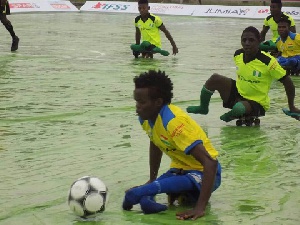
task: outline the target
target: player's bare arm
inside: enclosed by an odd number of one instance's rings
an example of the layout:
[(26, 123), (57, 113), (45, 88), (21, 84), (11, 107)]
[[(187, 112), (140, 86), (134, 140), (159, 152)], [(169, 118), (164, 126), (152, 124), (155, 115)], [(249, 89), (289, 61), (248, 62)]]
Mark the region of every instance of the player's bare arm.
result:
[(205, 215), (205, 210), (210, 197), (212, 191), (216, 173), (217, 171), (217, 160), (214, 160), (208, 153), (205, 148), (202, 144), (198, 144), (198, 145), (194, 147), (191, 151), (191, 155), (195, 157), (203, 166), (204, 167), (202, 185), (199, 197), (196, 205), (194, 209), (183, 212), (178, 213), (176, 214), (177, 218), (178, 219), (183, 220), (188, 219), (192, 219), (194, 220)]
[(163, 32), (164, 32), (165, 35), (170, 42), (173, 48), (173, 55), (176, 55), (178, 53), (178, 49), (174, 40), (173, 39), (173, 38), (170, 33), (163, 24), (158, 28)]

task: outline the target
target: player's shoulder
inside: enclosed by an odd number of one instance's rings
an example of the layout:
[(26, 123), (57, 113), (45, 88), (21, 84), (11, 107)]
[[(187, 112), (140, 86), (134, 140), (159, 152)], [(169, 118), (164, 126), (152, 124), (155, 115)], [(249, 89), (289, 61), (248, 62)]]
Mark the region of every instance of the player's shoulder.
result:
[(150, 13), (149, 18), (150, 19), (154, 22), (156, 20), (160, 20), (162, 19), (158, 16), (154, 14)]
[(270, 21), (273, 17), (273, 15), (270, 15), (265, 18), (266, 21)]
[(141, 19), (141, 15), (137, 16), (135, 19), (135, 23), (136, 23)]
[(275, 58), (268, 53), (264, 51), (259, 51), (256, 56), (256, 59), (262, 62), (263, 64), (268, 65), (269, 65), (272, 59), (273, 59)]
[(293, 20), (293, 17), (292, 16), (287, 14), (288, 13), (283, 12), (282, 15), (282, 17), (286, 18), (291, 21)]
[(235, 51), (234, 56), (235, 57), (240, 55), (244, 53), (244, 50), (243, 49), (239, 49)]

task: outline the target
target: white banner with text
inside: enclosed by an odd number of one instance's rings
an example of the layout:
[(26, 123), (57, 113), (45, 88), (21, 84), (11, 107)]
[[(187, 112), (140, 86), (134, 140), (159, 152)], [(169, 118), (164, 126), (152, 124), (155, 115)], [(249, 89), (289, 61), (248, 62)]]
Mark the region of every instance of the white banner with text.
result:
[(36, 12), (77, 12), (79, 11), (76, 6), (74, 6), (70, 1), (56, 0), (58, 1), (44, 0), (9, 0), (10, 9), (11, 13), (15, 13)]

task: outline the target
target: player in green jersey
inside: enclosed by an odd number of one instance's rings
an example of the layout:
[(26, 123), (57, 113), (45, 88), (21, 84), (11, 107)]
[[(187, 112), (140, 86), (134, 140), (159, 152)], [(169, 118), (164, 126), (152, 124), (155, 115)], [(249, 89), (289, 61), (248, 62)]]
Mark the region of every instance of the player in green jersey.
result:
[[(273, 51), (276, 50), (276, 46), (275, 42), (279, 36), (278, 31), (278, 22), (282, 16), (283, 17), (284, 17), (291, 21), (290, 31), (294, 33), (296, 33), (295, 21), (294, 20), (291, 16), (286, 14), (287, 13), (282, 12), (282, 5), (281, 0), (271, 0), (270, 10), (271, 14), (264, 19), (264, 23), (263, 28), (260, 34), (261, 36), (261, 40), (260, 49), (265, 51), (269, 51), (269, 50)], [(272, 32), (272, 39), (267, 41), (265, 41), (265, 37), (270, 28)]]
[[(135, 22), (136, 32), (135, 34), (136, 44), (132, 44), (130, 47), (133, 52), (134, 56), (137, 58), (140, 53), (143, 58), (153, 58), (153, 53), (159, 53), (162, 55), (167, 56), (170, 54), (168, 51), (161, 49), (161, 43), (160, 30), (164, 32), (165, 36), (167, 37), (171, 44), (173, 48), (173, 53), (174, 55), (178, 53), (178, 49), (169, 31), (167, 30), (159, 16), (149, 13), (150, 7), (147, 0), (138, 0), (138, 7), (140, 15), (135, 18)], [(142, 37), (142, 44), (140, 42)]]
[(270, 100), (268, 95), (272, 81), (277, 80), (281, 82), (284, 86), (287, 97), (290, 112), (295, 113), (300, 113), (299, 109), (295, 107), (294, 103), (295, 93), (295, 88), (291, 78), (287, 75), (285, 70), (280, 66), (276, 59), (268, 53), (259, 50), (260, 36), (259, 32), (255, 27), (249, 26), (242, 33), (241, 39), (242, 49), (236, 51), (234, 55), (234, 59), (236, 66), (236, 71), (237, 77), (236, 81), (230, 78), (217, 74), (213, 74), (206, 82), (201, 91), (200, 100), (200, 106), (189, 106), (186, 112), (200, 114), (207, 114), (209, 110), (209, 104), (211, 97), (216, 89), (220, 94), (225, 108), (230, 108), (231, 110), (220, 117), (221, 120), (228, 122), (236, 118), (244, 116), (263, 116), (270, 106)]

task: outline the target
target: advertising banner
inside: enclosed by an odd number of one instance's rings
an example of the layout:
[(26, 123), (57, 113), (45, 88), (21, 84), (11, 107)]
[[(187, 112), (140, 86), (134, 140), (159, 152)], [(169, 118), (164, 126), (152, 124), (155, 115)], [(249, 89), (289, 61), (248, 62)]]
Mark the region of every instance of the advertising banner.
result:
[(135, 2), (127, 2), (109, 1), (86, 1), (84, 5), (80, 8), (80, 11), (97, 12), (105, 12), (124, 13), (134, 13), (138, 14), (139, 12), (138, 13), (137, 3)]
[(80, 11), (69, 1), (61, 1), (63, 0), (54, 1), (28, 0), (21, 0), (23, 1), (17, 0), (11, 0), (9, 1), (10, 9), (11, 13), (15, 13), (34, 12), (75, 12)]
[[(139, 14), (137, 2), (127, 2), (107, 1), (87, 1), (80, 9), (80, 11), (88, 11), (105, 12), (126, 13), (132, 13)], [(176, 4), (165, 4), (155, 3), (151, 3), (149, 4), (150, 8), (149, 12), (155, 14), (179, 15), (191, 15), (194, 10), (194, 6), (190, 5)]]
[[(195, 6), (195, 9), (192, 15), (192, 16), (207, 17), (223, 17), (240, 18), (259, 19), (263, 19), (270, 15), (270, 7), (268, 6), (235, 6), (201, 5), (197, 5), (199, 6)], [(290, 15), (296, 20), (300, 20), (300, 8), (298, 7), (284, 7), (283, 6), (282, 11), (289, 15)]]

